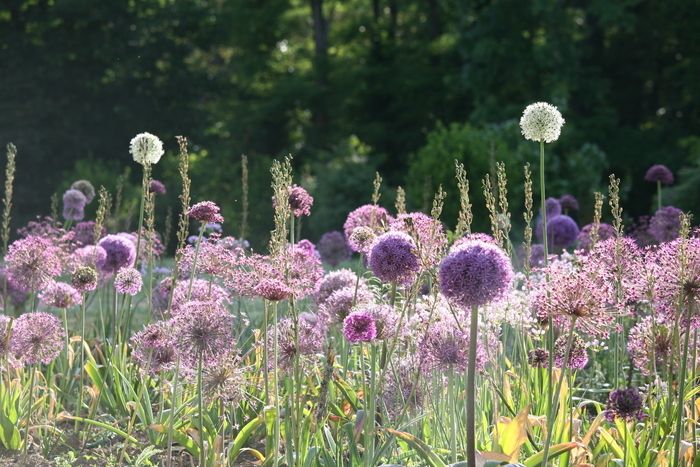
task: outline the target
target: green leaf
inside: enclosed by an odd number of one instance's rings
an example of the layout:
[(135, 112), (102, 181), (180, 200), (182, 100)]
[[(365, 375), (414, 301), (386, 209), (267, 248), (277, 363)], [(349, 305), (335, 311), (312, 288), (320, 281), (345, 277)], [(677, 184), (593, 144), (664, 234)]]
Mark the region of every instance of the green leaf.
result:
[[(575, 442), (569, 442), (565, 443), (562, 443), (551, 446), (549, 452), (549, 460), (553, 459), (565, 453), (570, 451), (575, 448), (580, 446), (580, 444)], [(522, 463), (527, 467), (540, 467), (544, 459), (544, 452), (540, 451), (527, 459)]]
[(427, 462), (429, 466), (438, 467), (446, 467), (446, 464), (435, 454), (430, 446), (415, 436), (405, 432), (387, 428), (385, 431), (406, 442), (415, 450), (417, 454)]

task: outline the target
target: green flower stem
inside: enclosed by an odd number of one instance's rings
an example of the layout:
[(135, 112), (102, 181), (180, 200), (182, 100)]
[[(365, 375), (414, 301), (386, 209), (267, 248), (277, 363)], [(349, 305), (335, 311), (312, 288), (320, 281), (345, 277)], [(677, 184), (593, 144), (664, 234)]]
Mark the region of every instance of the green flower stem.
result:
[(467, 376), (466, 398), (467, 434), (467, 467), (476, 467), (476, 430), (475, 426), (476, 372), (476, 359), (478, 332), (478, 306), (473, 306), (471, 312), (470, 334)]
[(691, 332), (691, 322), (690, 317), (688, 315), (684, 338), (681, 365), (681, 369), (678, 382), (678, 415), (676, 421), (674, 440), (674, 460), (671, 465), (679, 466), (680, 454), (680, 449), (683, 432), (683, 423), (685, 403), (685, 391), (688, 356), (689, 340)]
[(25, 423), (25, 435), (23, 449), (23, 459), (26, 464), (28, 449), (29, 439), (29, 435), (31, 420), (33, 409), (33, 395), (35, 383), (35, 373), (36, 371), (34, 366), (30, 364), (29, 369), (31, 373), (30, 376), (30, 381), (28, 397), (28, 402), (27, 413)]

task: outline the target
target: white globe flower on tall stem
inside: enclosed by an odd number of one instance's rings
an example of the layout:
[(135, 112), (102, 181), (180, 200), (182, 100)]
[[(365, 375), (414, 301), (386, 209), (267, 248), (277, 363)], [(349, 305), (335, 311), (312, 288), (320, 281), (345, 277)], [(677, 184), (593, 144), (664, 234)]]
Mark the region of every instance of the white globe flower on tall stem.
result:
[(130, 142), (130, 152), (135, 162), (136, 162), (142, 165), (158, 163), (164, 153), (162, 141), (156, 136), (149, 133), (145, 132), (136, 135)]

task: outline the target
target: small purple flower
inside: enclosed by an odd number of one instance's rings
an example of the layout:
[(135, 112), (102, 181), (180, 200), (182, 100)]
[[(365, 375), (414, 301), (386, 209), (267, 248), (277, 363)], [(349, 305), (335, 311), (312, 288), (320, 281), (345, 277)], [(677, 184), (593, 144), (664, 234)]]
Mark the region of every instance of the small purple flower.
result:
[(43, 304), (57, 308), (66, 309), (76, 305), (81, 302), (81, 295), (73, 286), (62, 282), (52, 282), (39, 293), (39, 298)]
[(670, 185), (674, 182), (674, 178), (673, 174), (669, 168), (661, 164), (657, 164), (650, 167), (647, 171), (645, 175), (645, 180), (649, 182), (659, 182), (665, 185)]
[(98, 242), (98, 246), (104, 249), (106, 256), (104, 263), (101, 268), (103, 272), (110, 273), (117, 272), (120, 268), (131, 267), (134, 265), (136, 255), (135, 244), (123, 235), (107, 235)]
[(321, 257), (322, 261), (334, 267), (344, 261), (350, 259), (352, 252), (349, 247), (345, 237), (343, 233), (339, 231), (332, 231), (330, 232), (326, 232), (320, 239), (317, 245), (317, 248)]
[(513, 269), (508, 257), (498, 246), (485, 242), (475, 241), (463, 246), (443, 259), (439, 268), (439, 276), (440, 288), (443, 295), (453, 302), (467, 309), (486, 304), (503, 296), (510, 286), (513, 278)]
[[(548, 222), (552, 219), (562, 214), (562, 206), (560, 202), (557, 198), (550, 197), (545, 200), (545, 209), (547, 221)], [(542, 211), (540, 207), (536, 221), (535, 230), (535, 235), (537, 239), (541, 241), (543, 240), (542, 223)], [(549, 229), (549, 224), (547, 228)]]
[(139, 366), (144, 373), (148, 373), (152, 375), (156, 375), (163, 371), (171, 370), (174, 366), (176, 359), (175, 338), (173, 334), (173, 326), (171, 321), (159, 321), (148, 325), (141, 331), (133, 335), (129, 342), (132, 348), (131, 357)]
[(95, 221), (83, 221), (85, 222), (80, 222), (75, 225), (72, 230), (73, 236), (73, 242), (83, 246), (88, 245), (93, 245), (95, 242)]
[(607, 420), (613, 422), (617, 417), (626, 421), (639, 420), (644, 419), (643, 406), (643, 399), (636, 388), (628, 388), (624, 389), (616, 389), (609, 394), (608, 402), (604, 413)]
[(73, 271), (71, 279), (71, 284), (77, 291), (85, 293), (96, 290), (99, 277), (97, 271), (92, 266), (79, 266)]
[(79, 221), (83, 219), (84, 215), (84, 209), (87, 203), (87, 200), (84, 194), (80, 191), (76, 189), (68, 189), (63, 195), (63, 216), (66, 221)]
[(220, 207), (211, 201), (204, 201), (194, 204), (188, 211), (188, 215), (193, 219), (200, 222), (211, 223), (223, 223), (224, 219), (220, 212)]
[(404, 233), (391, 231), (376, 238), (371, 248), (369, 258), (369, 267), (375, 275), (381, 280), (385, 282), (392, 283), (409, 284), (415, 279), (419, 271), (420, 266), (416, 251), (415, 244), (411, 237)]
[(232, 333), (233, 320), (231, 315), (219, 304), (211, 302), (191, 301), (182, 305), (180, 311), (173, 319), (173, 328), (178, 340), (177, 347), (183, 363), (191, 368), (196, 368), (199, 359), (208, 364), (216, 361), (226, 355), (229, 350), (234, 344)]
[(164, 184), (160, 181), (155, 179), (152, 179), (149, 184), (149, 191), (157, 195), (162, 195), (166, 194), (166, 188)]
[(22, 292), (34, 292), (44, 287), (56, 276), (62, 274), (62, 252), (50, 239), (31, 235), (25, 238), (14, 241), (9, 247), (5, 260), (7, 276)]
[(344, 233), (349, 242), (350, 247), (355, 251), (361, 251), (351, 238), (355, 229), (359, 227), (367, 227), (376, 235), (382, 234), (392, 219), (387, 210), (382, 207), (370, 204), (361, 206), (349, 213), (344, 224)]
[(370, 342), (376, 339), (377, 335), (376, 325), (374, 317), (370, 313), (363, 311), (353, 311), (343, 320), (343, 333), (347, 340), (352, 343)]
[(542, 244), (532, 244), (531, 246), (530, 261), (530, 266), (535, 267), (543, 266), (545, 258), (544, 245)]
[(566, 248), (574, 244), (579, 234), (579, 229), (575, 221), (570, 217), (566, 215), (558, 215), (547, 221), (547, 233), (549, 245), (556, 249), (561, 248)]
[(335, 291), (346, 288), (355, 288), (357, 284), (358, 289), (367, 289), (365, 282), (361, 279), (352, 271), (344, 268), (327, 273), (317, 284), (314, 299), (317, 305), (322, 306)]
[(549, 356), (549, 352), (545, 349), (541, 348), (537, 348), (528, 352), (528, 364), (535, 368), (544, 368), (548, 367)]
[[(569, 356), (567, 368), (573, 370), (579, 370), (585, 368), (589, 360), (586, 345), (583, 339), (576, 333), (573, 338), (571, 347), (569, 352)], [(563, 368), (566, 354), (566, 349), (568, 342), (568, 335), (562, 335), (555, 341), (554, 348), (554, 366), (557, 368)]]
[(563, 194), (559, 199), (561, 207), (564, 212), (577, 211), (579, 210), (579, 204), (577, 200), (573, 195), (569, 194)]
[(354, 285), (337, 290), (330, 295), (319, 308), (320, 313), (322, 314), (333, 323), (342, 323), (354, 306), (371, 303), (373, 298), (371, 292), (365, 287), (361, 287), (356, 290)]
[(281, 301), (291, 296), (292, 292), (290, 288), (286, 286), (283, 282), (275, 279), (263, 279), (255, 288), (255, 293), (266, 300), (271, 301)]
[(680, 228), (681, 210), (672, 206), (667, 206), (659, 209), (650, 220), (649, 225), (648, 232), (657, 242), (661, 243), (671, 241), (678, 238)]
[(295, 217), (308, 216), (311, 214), (311, 210), (314, 200), (312, 196), (301, 186), (294, 185), (289, 188), (288, 202), (293, 214)]
[(43, 363), (48, 365), (59, 355), (64, 347), (65, 332), (59, 320), (51, 314), (42, 312), (24, 313), (14, 321), (10, 343), (10, 351), (25, 364), (32, 365)]
[(95, 191), (94, 187), (90, 181), (86, 180), (77, 180), (71, 185), (71, 189), (74, 189), (79, 191), (85, 196), (86, 200), (86, 204), (88, 204), (94, 199), (95, 195)]
[(132, 267), (128, 267), (122, 268), (116, 274), (114, 282), (115, 288), (119, 293), (134, 296), (140, 291), (143, 285), (143, 280), (141, 275), (138, 270), (137, 270)]
[[(581, 249), (586, 250), (590, 250), (592, 243), (591, 235), (596, 225), (592, 223), (584, 226), (580, 231), (577, 238), (578, 246)], [(613, 238), (615, 235), (615, 231), (612, 225), (605, 223), (600, 223), (598, 226), (598, 236), (597, 241), (602, 241)]]

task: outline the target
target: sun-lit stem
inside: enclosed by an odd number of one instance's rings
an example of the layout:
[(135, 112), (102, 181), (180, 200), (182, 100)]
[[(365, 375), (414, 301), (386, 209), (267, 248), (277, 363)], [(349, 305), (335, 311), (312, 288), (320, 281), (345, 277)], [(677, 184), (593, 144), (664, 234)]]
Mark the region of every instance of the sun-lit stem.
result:
[(466, 400), (467, 434), (467, 450), (466, 454), (468, 467), (476, 467), (476, 447), (475, 408), (476, 392), (475, 394), (476, 384), (476, 359), (478, 332), (478, 306), (473, 306), (471, 310), (470, 335), (467, 375)]

